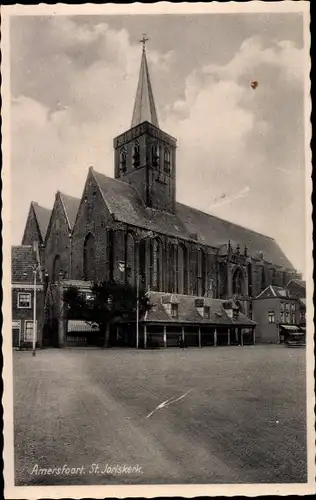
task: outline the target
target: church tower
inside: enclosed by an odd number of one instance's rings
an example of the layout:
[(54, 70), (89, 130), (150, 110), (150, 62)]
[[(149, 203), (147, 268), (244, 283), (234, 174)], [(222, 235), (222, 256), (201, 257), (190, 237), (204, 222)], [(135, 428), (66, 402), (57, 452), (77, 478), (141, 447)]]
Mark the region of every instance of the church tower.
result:
[(140, 41), (143, 45), (139, 77), (131, 125), (130, 129), (114, 139), (115, 161), (115, 178), (131, 184), (138, 192), (147, 207), (174, 213), (175, 207), (176, 175), (176, 139), (160, 129), (153, 94), (146, 54), (145, 43), (148, 39), (144, 38)]

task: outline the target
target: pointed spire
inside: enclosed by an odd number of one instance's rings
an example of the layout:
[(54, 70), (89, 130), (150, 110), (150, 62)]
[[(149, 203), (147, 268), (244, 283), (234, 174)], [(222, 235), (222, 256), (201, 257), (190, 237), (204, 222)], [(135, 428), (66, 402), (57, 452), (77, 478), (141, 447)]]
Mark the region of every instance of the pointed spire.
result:
[(159, 126), (150, 78), (147, 61), (146, 54), (145, 44), (148, 39), (144, 35), (141, 41), (139, 42), (143, 44), (142, 52), (142, 56), (138, 83), (131, 126), (131, 128), (145, 121), (149, 122), (158, 128)]

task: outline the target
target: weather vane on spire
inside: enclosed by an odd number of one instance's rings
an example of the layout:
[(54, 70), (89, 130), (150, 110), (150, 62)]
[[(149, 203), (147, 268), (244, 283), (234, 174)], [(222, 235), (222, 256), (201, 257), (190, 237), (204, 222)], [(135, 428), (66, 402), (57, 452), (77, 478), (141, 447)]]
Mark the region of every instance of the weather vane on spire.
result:
[(145, 51), (145, 47), (146, 41), (150, 40), (148, 39), (150, 38), (146, 38), (146, 34), (144, 33), (143, 32), (143, 37), (140, 41), (141, 44), (142, 42), (143, 46), (143, 51)]

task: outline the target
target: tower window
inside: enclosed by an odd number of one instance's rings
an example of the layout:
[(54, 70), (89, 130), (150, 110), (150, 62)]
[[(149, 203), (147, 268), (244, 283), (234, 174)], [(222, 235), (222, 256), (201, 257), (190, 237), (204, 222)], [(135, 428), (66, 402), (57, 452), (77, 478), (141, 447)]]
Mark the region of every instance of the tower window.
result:
[(155, 145), (152, 145), (152, 161), (153, 167), (158, 168), (159, 168), (160, 164), (160, 153), (159, 148), (156, 143)]
[(170, 158), (170, 153), (169, 149), (166, 148), (164, 151), (164, 170), (166, 173), (170, 173), (170, 163), (171, 165)]
[(140, 147), (138, 142), (136, 142), (133, 148), (133, 166), (134, 168), (138, 168), (140, 165)]
[(123, 174), (126, 172), (127, 158), (126, 148), (122, 148), (120, 152), (120, 158), (119, 163), (120, 173)]

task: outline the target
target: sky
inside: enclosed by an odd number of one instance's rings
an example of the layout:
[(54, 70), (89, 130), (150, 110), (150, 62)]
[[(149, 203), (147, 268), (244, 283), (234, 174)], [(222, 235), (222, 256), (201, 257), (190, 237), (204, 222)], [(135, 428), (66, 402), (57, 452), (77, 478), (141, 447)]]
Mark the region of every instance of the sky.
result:
[[(20, 244), (31, 199), (51, 209), (57, 189), (70, 195), (81, 197), (89, 166), (109, 176), (114, 177), (113, 138), (130, 128), (141, 56), (140, 38), (145, 31), (149, 39), (146, 50), (160, 126), (163, 130), (177, 138), (177, 200), (275, 238), (295, 267), (305, 273), (305, 250), (304, 65), (303, 18), (301, 13), (263, 14), (237, 14), (170, 15), (18, 16), (11, 18), (10, 34), (11, 66), (11, 142), (12, 244)], [(251, 85), (254, 80), (259, 84), (254, 90)]]

